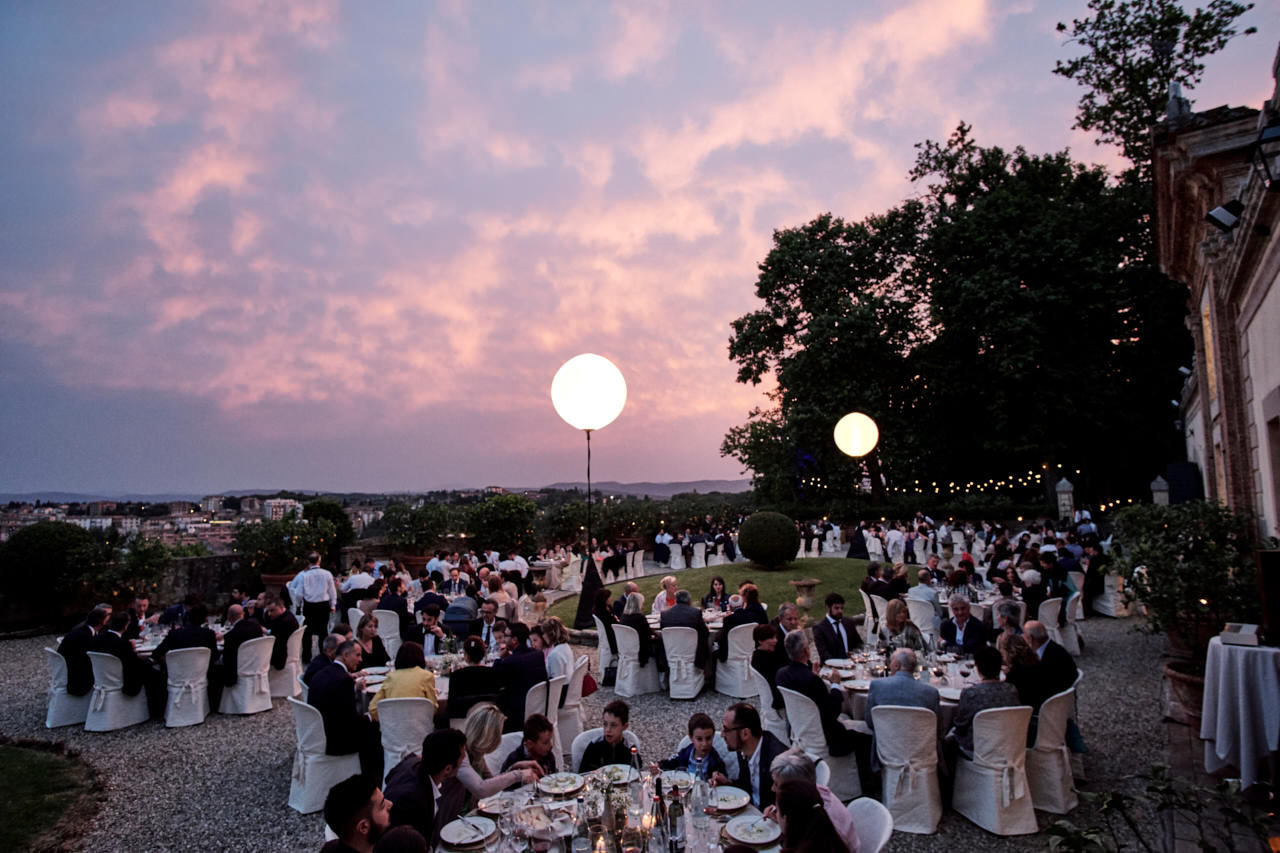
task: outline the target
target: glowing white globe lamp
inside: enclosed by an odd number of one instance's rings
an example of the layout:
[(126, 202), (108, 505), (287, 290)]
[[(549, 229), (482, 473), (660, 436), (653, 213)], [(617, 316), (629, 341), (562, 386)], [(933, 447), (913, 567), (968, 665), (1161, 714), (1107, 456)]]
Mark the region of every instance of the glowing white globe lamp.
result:
[(625, 406), (627, 395), (626, 382), (620, 370), (605, 357), (592, 353), (583, 353), (569, 360), (557, 371), (551, 385), (551, 399), (558, 415), (574, 428), (589, 431), (600, 429), (614, 421)]
[(836, 446), (844, 453), (853, 457), (865, 456), (874, 449), (878, 441), (878, 428), (873, 420), (865, 414), (854, 412), (846, 415), (839, 420), (834, 429), (834, 438)]

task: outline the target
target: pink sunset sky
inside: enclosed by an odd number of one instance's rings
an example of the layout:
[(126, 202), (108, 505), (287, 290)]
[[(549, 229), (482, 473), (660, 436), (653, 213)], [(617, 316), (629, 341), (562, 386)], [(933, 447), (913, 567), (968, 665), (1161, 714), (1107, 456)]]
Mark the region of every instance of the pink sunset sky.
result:
[[(241, 0), (211, 3), (8, 3), (0, 13), (0, 151), (4, 156), (0, 213), (0, 490), (214, 491), (263, 487), (377, 491), (482, 484), (531, 485), (583, 478), (584, 439), (556, 416), (547, 393), (558, 365), (581, 351), (609, 356), (627, 377), (630, 400), (619, 419), (592, 439), (595, 479), (669, 481), (743, 476), (740, 466), (717, 452), (724, 433), (763, 400), (760, 390), (738, 385), (726, 353), (730, 320), (755, 308), (754, 281), (775, 229), (800, 225), (824, 210), (855, 220), (919, 192), (906, 178), (918, 140), (943, 138), (963, 119), (980, 142), (1047, 152), (1069, 146), (1078, 158), (1113, 164), (1114, 154), (1071, 127), (1079, 87), (1050, 73), (1055, 60), (1072, 54), (1054, 24), (1087, 13), (1084, 2), (944, 0), (802, 3), (358, 3)], [(1240, 24), (1260, 29), (1211, 60), (1195, 106), (1261, 105), (1270, 91), (1280, 9), (1262, 2)]]

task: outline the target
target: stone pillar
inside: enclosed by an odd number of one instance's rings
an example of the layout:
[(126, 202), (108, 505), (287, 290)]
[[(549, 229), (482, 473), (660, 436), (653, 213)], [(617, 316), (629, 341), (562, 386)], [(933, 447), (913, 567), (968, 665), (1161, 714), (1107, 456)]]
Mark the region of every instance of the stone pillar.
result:
[(1055, 489), (1057, 501), (1058, 515), (1060, 519), (1072, 519), (1074, 511), (1074, 485), (1064, 477), (1056, 484)]
[(1169, 483), (1161, 476), (1157, 476), (1150, 484), (1153, 504), (1160, 506), (1169, 506)]

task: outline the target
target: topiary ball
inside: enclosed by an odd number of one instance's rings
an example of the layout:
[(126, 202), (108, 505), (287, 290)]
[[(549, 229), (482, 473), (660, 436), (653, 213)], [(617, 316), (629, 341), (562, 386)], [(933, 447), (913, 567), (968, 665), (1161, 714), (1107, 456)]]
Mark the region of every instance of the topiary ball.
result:
[(800, 547), (800, 533), (792, 519), (781, 513), (759, 510), (745, 519), (739, 529), (738, 548), (744, 556), (768, 569), (776, 569), (795, 559)]

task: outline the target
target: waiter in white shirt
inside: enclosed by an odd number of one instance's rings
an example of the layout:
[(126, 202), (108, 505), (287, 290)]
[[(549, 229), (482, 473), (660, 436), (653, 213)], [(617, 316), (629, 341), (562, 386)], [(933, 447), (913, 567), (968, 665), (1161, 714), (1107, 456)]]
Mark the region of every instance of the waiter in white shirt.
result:
[(332, 573), (320, 566), (320, 555), (313, 551), (308, 556), (308, 568), (300, 573), (289, 583), (288, 588), (295, 605), (300, 604), (305, 623), (302, 645), (302, 664), (308, 664), (312, 656), (312, 636), (322, 643), (327, 634), (330, 616), (337, 608), (337, 590)]

